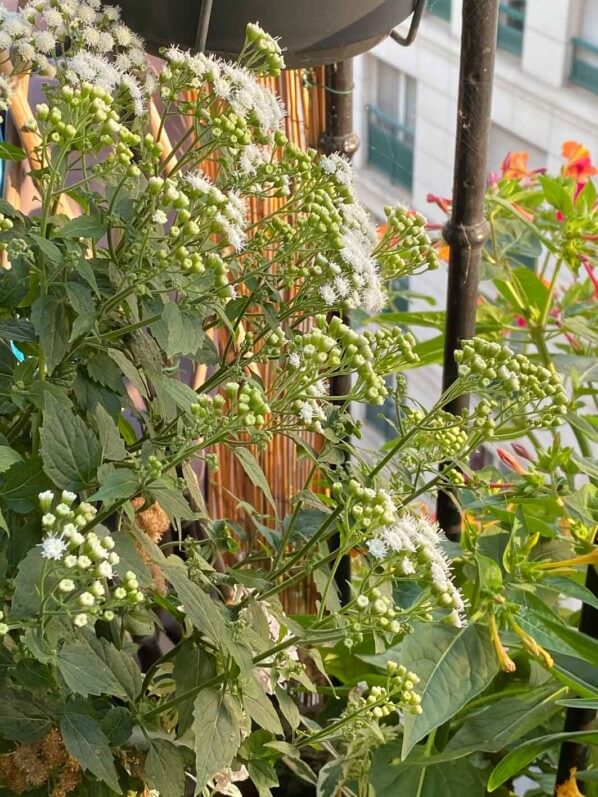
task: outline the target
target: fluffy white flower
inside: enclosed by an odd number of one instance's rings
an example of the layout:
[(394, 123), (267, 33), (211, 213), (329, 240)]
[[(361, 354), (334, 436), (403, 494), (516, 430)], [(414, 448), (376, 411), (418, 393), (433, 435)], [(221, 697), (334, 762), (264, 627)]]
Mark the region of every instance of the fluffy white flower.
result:
[(289, 353), (288, 361), (290, 365), (294, 368), (299, 368), (301, 364), (301, 359), (298, 353), (294, 352), (293, 351), (290, 355)]
[(34, 34), (34, 43), (37, 50), (45, 55), (49, 53), (55, 48), (55, 38), (48, 30), (44, 30), (38, 31)]
[(76, 615), (73, 620), (74, 626), (81, 628), (88, 624), (88, 618), (85, 613), (81, 613)]
[(387, 546), (383, 540), (379, 538), (374, 538), (366, 543), (369, 552), (373, 557), (377, 559), (381, 559), (385, 558), (388, 552)]
[(55, 28), (61, 26), (63, 22), (62, 15), (56, 9), (52, 8), (46, 8), (42, 13), (42, 17), (45, 23), (51, 28)]
[(151, 216), (154, 223), (162, 225), (167, 223), (168, 219), (167, 214), (162, 210), (158, 210)]
[(320, 295), (324, 301), (327, 306), (332, 306), (337, 303), (338, 298), (335, 289), (332, 285), (323, 285), (320, 290)]
[(125, 25), (121, 23), (114, 26), (112, 30), (112, 34), (117, 43), (121, 46), (127, 47), (131, 45), (133, 41), (133, 36), (131, 30)]
[(113, 578), (114, 574), (112, 565), (107, 561), (102, 561), (96, 566), (96, 571), (99, 576), (104, 578), (109, 579)]
[(298, 409), (298, 414), (301, 419), (305, 424), (309, 425), (313, 421), (314, 417), (314, 408), (310, 403), (306, 402), (302, 402)]
[(83, 40), (88, 47), (97, 48), (100, 42), (100, 32), (94, 27), (87, 27), (81, 33)]
[(39, 547), (41, 547), (41, 556), (46, 559), (60, 561), (63, 557), (67, 549), (67, 544), (61, 537), (54, 535), (48, 535), (42, 542)]

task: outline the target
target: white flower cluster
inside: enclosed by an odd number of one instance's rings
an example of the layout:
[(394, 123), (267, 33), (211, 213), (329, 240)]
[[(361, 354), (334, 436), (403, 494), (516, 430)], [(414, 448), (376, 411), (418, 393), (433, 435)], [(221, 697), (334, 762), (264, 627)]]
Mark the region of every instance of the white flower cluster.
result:
[(114, 567), (121, 560), (114, 550), (115, 543), (111, 534), (98, 535), (95, 531), (84, 532), (85, 528), (94, 521), (97, 510), (90, 503), (82, 502), (75, 507), (76, 494), (69, 491), (63, 491), (58, 499), (52, 490), (40, 492), (39, 501), (42, 512), (42, 525), (45, 535), (39, 546), (42, 557), (52, 563), (51, 572), (56, 582), (53, 598), (63, 611), (72, 617), (75, 626), (80, 627), (87, 625), (90, 617), (113, 620), (115, 609), (138, 606), (145, 599), (134, 573), (128, 570), (122, 582), (114, 586), (116, 578)]
[[(121, 22), (118, 8), (110, 6), (102, 8), (99, 0), (31, 0), (15, 12), (0, 7), (0, 49), (10, 52), (13, 62), (14, 73), (19, 74), (34, 69), (50, 77), (56, 77), (60, 83), (80, 84), (85, 82), (113, 93), (121, 87), (128, 93), (136, 115), (144, 113), (149, 88), (147, 64), (142, 40)], [(5, 80), (0, 83), (0, 105), (6, 107), (10, 99), (10, 84)], [(62, 57), (56, 58), (57, 52), (62, 52)]]
[(465, 604), (459, 589), (453, 584), (451, 564), (441, 547), (444, 536), (437, 523), (425, 517), (416, 517), (410, 514), (404, 514), (394, 522), (382, 528), (367, 544), (368, 551), (374, 559), (391, 562), (394, 574), (400, 577), (427, 577), (439, 607), (451, 610), (450, 619), (457, 627), (465, 623)]

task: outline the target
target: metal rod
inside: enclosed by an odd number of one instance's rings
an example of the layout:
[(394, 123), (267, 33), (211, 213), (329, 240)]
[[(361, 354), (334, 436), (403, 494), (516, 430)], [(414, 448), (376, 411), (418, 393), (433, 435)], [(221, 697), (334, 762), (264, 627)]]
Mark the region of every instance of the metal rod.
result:
[[(460, 71), (452, 214), (443, 231), (444, 237), (450, 248), (447, 295), (443, 382), (444, 391), (451, 386), (458, 376), (454, 353), (462, 341), (475, 334), (477, 298), (482, 245), (489, 235), (489, 227), (484, 218), (484, 202), (487, 179), (487, 155), (491, 116), (491, 105), (498, 19), (498, 0), (463, 0)], [(461, 514), (450, 491), (439, 492), (437, 507), (437, 520), (450, 539), (459, 539), (461, 531)], [(469, 406), (469, 395), (463, 395), (449, 403), (446, 408), (456, 415)]]
[[(574, 768), (578, 771), (586, 770), (589, 762), (589, 745), (572, 742), (564, 742), (561, 747), (558, 766), (555, 789), (555, 796), (559, 786), (570, 778)], [(570, 708), (566, 712), (564, 727), (564, 732), (591, 730), (597, 714), (595, 710)], [(584, 603), (582, 607), (579, 628), (581, 632), (587, 634), (593, 638), (598, 638), (598, 610)], [(594, 566), (590, 565), (586, 572), (585, 586), (591, 591), (593, 595), (598, 596), (598, 574)], [(578, 782), (577, 787), (582, 794), (586, 793), (584, 782)]]
[(196, 39), (196, 49), (203, 54), (206, 48), (207, 39), (211, 17), (213, 0), (203, 0), (201, 7)]
[[(325, 67), (325, 94), (326, 128), (320, 139), (320, 149), (325, 154), (339, 153), (351, 159), (359, 145), (358, 137), (353, 131), (353, 63), (351, 58)], [(341, 603), (344, 605), (349, 602), (351, 595), (350, 585), (351, 579), (351, 561), (349, 555), (344, 555), (336, 572), (336, 581), (339, 591)], [(351, 375), (342, 375), (332, 378), (330, 388), (331, 397), (348, 395), (351, 390)], [(341, 544), (340, 535), (336, 533), (330, 538), (330, 550), (337, 550)], [(334, 403), (343, 404), (344, 400), (340, 399)], [(343, 315), (343, 321), (348, 322), (348, 318)]]

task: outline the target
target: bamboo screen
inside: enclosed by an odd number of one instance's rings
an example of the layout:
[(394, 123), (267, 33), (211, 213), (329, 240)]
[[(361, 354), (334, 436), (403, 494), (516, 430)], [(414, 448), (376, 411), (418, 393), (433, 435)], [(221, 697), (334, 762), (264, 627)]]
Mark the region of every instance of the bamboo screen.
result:
[[(323, 67), (311, 70), (290, 70), (283, 72), (280, 78), (265, 78), (264, 82), (282, 98), (287, 111), (285, 125), (288, 138), (302, 148), (317, 147), (325, 124), (325, 96)], [(220, 465), (219, 470), (206, 479), (207, 504), (212, 517), (234, 519), (243, 525), (251, 542), (253, 523), (238, 506), (240, 501), (249, 503), (259, 515), (269, 516), (273, 511), (261, 490), (254, 486), (231, 451), (222, 445), (217, 451)], [(281, 519), (288, 514), (293, 497), (304, 487), (309, 475), (310, 463), (298, 458), (295, 444), (286, 437), (278, 436), (264, 452), (255, 452), (268, 481)], [(15, 92), (10, 109), (8, 139), (18, 140), (35, 164), (34, 148), (36, 143), (30, 133), (22, 129), (31, 115), (31, 107), (40, 95), (40, 85), (30, 87), (28, 79), (22, 79), (19, 90)], [(28, 212), (36, 207), (35, 192), (23, 163), (6, 162), (4, 185), (4, 197), (23, 212)], [(283, 603), (290, 614), (308, 612), (314, 606), (315, 592), (311, 582), (298, 585), (283, 596)], [(250, 209), (251, 221), (256, 221), (280, 207), (283, 199), (253, 200)], [(62, 196), (60, 211), (72, 217), (80, 212), (68, 198)], [(273, 366), (264, 366), (260, 372), (266, 391), (273, 374)], [(194, 375), (195, 386), (200, 386), (206, 373), (199, 367)], [(317, 445), (316, 434), (306, 434), (305, 441), (313, 446)], [(225, 346), (224, 332), (219, 332), (220, 338), (215, 340), (217, 346)], [(214, 173), (215, 163), (206, 163), (206, 173)], [(152, 119), (157, 130), (157, 110), (152, 106)], [(168, 144), (168, 137), (165, 132), (162, 142)]]

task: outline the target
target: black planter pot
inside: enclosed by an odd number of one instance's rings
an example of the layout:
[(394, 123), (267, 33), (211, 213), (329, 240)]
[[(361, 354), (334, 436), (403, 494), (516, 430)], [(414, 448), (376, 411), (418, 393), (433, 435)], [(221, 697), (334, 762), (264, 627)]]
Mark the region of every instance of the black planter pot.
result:
[[(418, 0), (213, 0), (213, 4), (207, 40), (206, 50), (228, 57), (235, 56), (241, 51), (247, 23), (258, 22), (269, 33), (280, 38), (280, 44), (285, 50), (285, 60), (288, 67), (312, 66), (337, 61), (357, 55), (370, 49), (387, 36), (393, 28), (408, 17), (414, 9)], [(145, 39), (147, 50), (157, 54), (160, 47), (176, 44), (186, 49), (197, 49), (203, 0), (119, 0), (124, 21)]]

